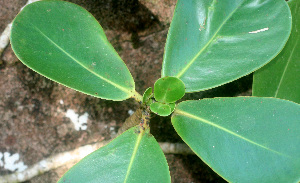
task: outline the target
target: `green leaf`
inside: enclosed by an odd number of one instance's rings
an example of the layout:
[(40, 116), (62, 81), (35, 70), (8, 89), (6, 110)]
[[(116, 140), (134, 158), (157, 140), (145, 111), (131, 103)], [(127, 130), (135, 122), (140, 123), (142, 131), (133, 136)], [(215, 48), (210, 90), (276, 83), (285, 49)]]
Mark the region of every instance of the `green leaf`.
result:
[(289, 39), (285, 47), (279, 55), (270, 63), (254, 73), (253, 84), (253, 96), (274, 97), (278, 98), (287, 99), (295, 102), (300, 103), (300, 75), (299, 77), (300, 69), (300, 42), (299, 44), (300, 36), (299, 32), (300, 28), (300, 1), (294, 0), (288, 2), (293, 16), (292, 21), (292, 31)]
[(150, 110), (155, 113), (161, 116), (166, 116), (170, 115), (172, 111), (171, 112), (171, 108), (168, 104), (164, 104), (159, 102), (154, 102), (156, 103), (152, 103), (150, 106)]
[(175, 77), (165, 77), (157, 80), (154, 85), (154, 96), (156, 100), (162, 103), (172, 103), (180, 99), (184, 96), (185, 92), (185, 87), (183, 82), (179, 79)]
[(72, 3), (60, 1), (41, 1), (26, 6), (17, 16), (13, 22), (12, 26), (11, 39), (12, 48), (19, 59), (26, 65), (32, 69), (50, 79), (74, 89), (93, 96), (114, 100), (124, 100), (134, 95), (135, 91), (135, 87), (133, 79), (128, 69), (125, 64), (108, 41), (102, 28), (93, 16), (83, 8)]
[(176, 105), (175, 103), (172, 103), (168, 104), (171, 110), (172, 113), (175, 109)]
[(97, 183), (101, 182), (114, 183), (136, 183), (147, 182), (151, 183), (164, 182), (170, 182), (170, 176), (166, 159), (159, 145), (154, 138), (149, 132), (148, 130), (143, 134), (139, 132), (137, 127), (133, 127), (115, 139), (107, 145), (101, 148), (87, 156), (74, 166), (66, 173), (63, 176), (58, 182), (59, 183), (71, 182), (74, 183), (92, 182)]
[(187, 1), (183, 0), (178, 0), (168, 35), (163, 62), (162, 77), (169, 76), (173, 76), (177, 77), (183, 81), (186, 88), (186, 92), (192, 92), (199, 91), (215, 87), (239, 78), (256, 70), (264, 65), (277, 55), (283, 47), (288, 39), (291, 29), (291, 14), (287, 3), (283, 0), (266, 0), (262, 1), (252, 0), (191, 0)]
[(150, 87), (148, 88), (147, 88), (143, 95), (143, 103), (147, 103), (149, 100), (152, 94), (152, 88)]
[(298, 182), (300, 179), (300, 158), (299, 154), (300, 150), (300, 105), (292, 102), (274, 98), (241, 97), (235, 98), (224, 98), (206, 99), (198, 101), (185, 101), (177, 105), (172, 118), (172, 122), (175, 129), (181, 137), (201, 159), (205, 162), (216, 172), (229, 182), (239, 182), (248, 183), (257, 182), (263, 183), (276, 182), (280, 183), (293, 182)]

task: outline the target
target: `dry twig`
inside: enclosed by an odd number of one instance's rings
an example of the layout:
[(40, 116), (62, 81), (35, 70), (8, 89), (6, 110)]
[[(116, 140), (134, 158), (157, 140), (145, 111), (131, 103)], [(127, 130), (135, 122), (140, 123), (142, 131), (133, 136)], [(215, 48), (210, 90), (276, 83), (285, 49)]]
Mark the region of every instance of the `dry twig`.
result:
[[(9, 40), (11, 32), (11, 27), (12, 23), (11, 23), (7, 25), (0, 37), (0, 59), (4, 50), (7, 46), (9, 44)], [(21, 9), (21, 10), (27, 5), (34, 2), (39, 1), (41, 0), (28, 0), (28, 1)]]

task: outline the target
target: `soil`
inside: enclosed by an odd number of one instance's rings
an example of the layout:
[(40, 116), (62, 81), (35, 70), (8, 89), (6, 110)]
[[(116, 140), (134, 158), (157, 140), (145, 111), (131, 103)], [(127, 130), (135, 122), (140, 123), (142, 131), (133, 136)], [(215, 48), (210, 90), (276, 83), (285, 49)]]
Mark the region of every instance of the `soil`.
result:
[[(117, 131), (129, 115), (128, 111), (135, 111), (138, 107), (137, 103), (132, 99), (120, 102), (108, 101), (86, 95), (60, 85), (47, 79), (24, 66), (17, 58), (9, 45), (0, 58), (0, 152), (20, 153), (20, 160), (28, 166), (32, 165), (49, 156), (76, 148), (83, 145), (104, 140), (109, 140)], [(125, 0), (121, 1), (113, 0), (70, 0), (84, 7), (95, 16), (104, 29), (109, 40), (127, 65), (136, 83), (136, 89), (139, 93), (143, 93), (145, 89), (153, 85), (156, 80), (160, 77), (160, 73), (165, 42), (175, 6), (176, 0)], [(169, 166), (173, 183), (225, 182), (195, 155), (172, 155), (166, 155)], [(251, 94), (252, 75), (211, 90), (186, 95), (184, 99), (195, 99), (226, 96), (247, 95)], [(159, 142), (183, 142), (174, 130), (169, 119), (153, 115), (151, 122), (151, 132)], [(11, 22), (21, 8), (27, 0), (0, 0), (0, 33)], [(70, 108), (80, 115), (88, 113), (87, 131), (76, 131), (66, 113)], [(56, 182), (69, 167), (62, 167), (33, 178), (27, 183)], [(0, 166), (0, 175), (12, 173)]]

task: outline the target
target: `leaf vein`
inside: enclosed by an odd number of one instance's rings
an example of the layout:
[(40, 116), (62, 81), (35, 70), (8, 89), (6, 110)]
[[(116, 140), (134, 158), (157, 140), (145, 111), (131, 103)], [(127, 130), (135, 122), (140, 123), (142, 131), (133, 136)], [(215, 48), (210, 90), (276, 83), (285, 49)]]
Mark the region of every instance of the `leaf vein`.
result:
[(298, 38), (291, 52), (285, 67), (283, 72), (282, 75), (281, 79), (280, 80), (276, 90), (274, 98), (275, 97), (279, 96), (278, 95), (279, 90), (282, 84), (283, 79), (285, 75), (287, 69), (289, 65), (295, 49), (297, 46), (299, 38)]
[(219, 32), (223, 26), (232, 16), (238, 9), (241, 5), (244, 2), (242, 1), (229, 15), (221, 24), (218, 29), (217, 29), (215, 33), (199, 52), (191, 59), (188, 63), (176, 76), (178, 78), (180, 78), (191, 66), (201, 54), (202, 53), (204, 52), (206, 48), (210, 45), (212, 41), (214, 41)]
[(46, 35), (38, 28), (36, 26), (32, 25), (34, 28), (35, 29), (45, 38), (56, 47), (66, 55), (73, 60), (78, 64), (96, 76), (108, 83), (119, 89), (124, 92), (129, 94), (130, 96), (130, 90), (126, 89), (125, 87), (121, 86), (116, 83), (109, 80), (95, 72), (90, 69), (81, 63), (75, 58), (66, 51), (52, 40)]
[(265, 146), (264, 146), (253, 141), (238, 134), (228, 129), (214, 123), (210, 121), (194, 115), (180, 110), (176, 110), (176, 114), (179, 114), (187, 117), (190, 118), (194, 119), (203, 123), (210, 125), (219, 129), (230, 134), (239, 138), (245, 141), (262, 148), (268, 151), (270, 151), (281, 156), (287, 157), (288, 158), (292, 158), (288, 155), (282, 154), (282, 153)]
[(140, 133), (136, 141), (134, 149), (129, 163), (126, 174), (124, 181), (124, 183), (128, 182), (127, 181), (132, 168), (133, 163), (136, 156), (137, 151), (141, 142), (142, 136), (143, 138), (143, 133)]

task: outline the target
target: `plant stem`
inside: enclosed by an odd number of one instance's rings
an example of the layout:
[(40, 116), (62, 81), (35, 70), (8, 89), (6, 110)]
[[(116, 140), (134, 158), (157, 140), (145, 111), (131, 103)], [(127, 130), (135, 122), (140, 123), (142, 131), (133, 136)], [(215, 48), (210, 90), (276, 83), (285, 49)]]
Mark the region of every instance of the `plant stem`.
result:
[(127, 130), (132, 127), (135, 126), (139, 125), (139, 127), (140, 133), (144, 133), (145, 130), (151, 127), (149, 126), (150, 122), (150, 110), (148, 106), (147, 108), (141, 109), (137, 109), (131, 116), (126, 119), (122, 126), (118, 131), (118, 132), (115, 136), (111, 137), (114, 138), (120, 135)]
[(117, 134), (112, 137), (113, 138), (114, 138), (120, 135), (124, 132), (130, 128), (139, 124), (142, 116), (142, 109), (137, 109), (131, 116), (127, 118), (123, 124), (119, 129)]
[(142, 94), (141, 96), (137, 91), (134, 91), (132, 98), (134, 98), (137, 102), (141, 103), (143, 100)]
[(139, 125), (141, 133), (143, 133), (145, 130), (150, 128), (150, 110), (149, 106), (145, 106), (147, 107), (143, 109), (142, 112), (142, 117), (141, 117)]

